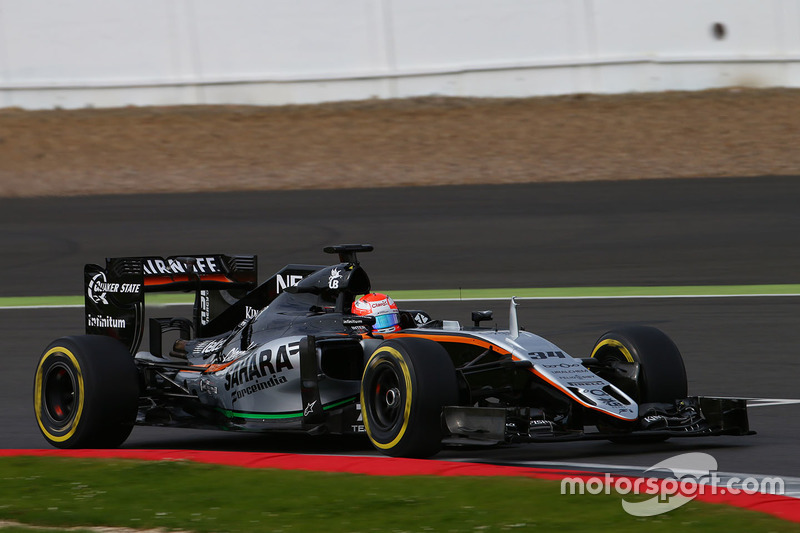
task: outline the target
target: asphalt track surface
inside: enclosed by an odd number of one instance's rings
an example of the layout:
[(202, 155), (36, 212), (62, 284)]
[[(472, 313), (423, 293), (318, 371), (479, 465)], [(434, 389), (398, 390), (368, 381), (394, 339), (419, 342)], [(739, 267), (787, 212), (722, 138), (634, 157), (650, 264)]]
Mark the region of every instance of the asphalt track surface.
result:
[[(346, 242), (371, 242), (377, 250), (361, 258), (376, 288), (391, 289), (594, 286), (783, 284), (800, 282), (800, 178), (746, 178), (390, 189), (0, 200), (0, 235), (5, 253), (0, 258), (0, 296), (69, 295), (82, 293), (82, 264), (113, 256), (203, 253), (258, 253), (262, 279), (288, 262), (328, 263), (331, 258), (320, 251), (324, 245)], [(743, 297), (739, 298), (553, 300), (525, 301), (519, 311), (521, 325), (550, 339), (575, 356), (585, 356), (601, 333), (617, 325), (635, 323), (655, 325), (668, 333), (682, 350), (688, 371), (690, 394), (764, 398), (800, 399), (800, 297)], [(688, 450), (710, 453), (718, 460), (719, 471), (800, 476), (800, 404), (751, 407), (749, 419), (758, 436), (679, 439), (648, 446), (592, 442), (448, 448), (436, 458), (519, 464), (584, 463), (606, 471), (611, 464), (646, 467)], [(76, 309), (1, 310), (2, 368), (0, 391), (3, 427), (0, 448), (47, 448), (36, 427), (31, 407), (32, 378), (40, 351), (55, 337), (82, 331), (82, 310)], [(125, 448), (173, 448), (313, 453), (375, 454), (365, 439), (354, 438), (259, 435), (136, 427)], [(404, 302), (404, 306), (430, 310), (433, 315), (467, 322), (472, 309), (493, 308), (499, 327), (507, 326), (507, 302)]]

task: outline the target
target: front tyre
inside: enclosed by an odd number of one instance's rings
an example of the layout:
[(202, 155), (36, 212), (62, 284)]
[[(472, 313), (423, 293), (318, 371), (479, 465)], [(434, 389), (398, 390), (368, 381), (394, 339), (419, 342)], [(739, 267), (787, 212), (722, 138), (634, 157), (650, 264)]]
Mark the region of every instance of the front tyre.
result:
[[(683, 359), (676, 345), (667, 335), (657, 328), (646, 326), (629, 326), (607, 332), (599, 338), (590, 357), (609, 364), (620, 363), (624, 365), (635, 363), (638, 371), (627, 374), (610, 376), (599, 374), (633, 398), (639, 405), (647, 403), (665, 403), (672, 404), (677, 400), (686, 398), (688, 394), (687, 378)], [(618, 443), (654, 443), (668, 440), (668, 435), (622, 435), (609, 439)]]
[(444, 406), (457, 404), (458, 388), (455, 370), (448, 353), (437, 343), (425, 339), (403, 338), (384, 342), (373, 353), (367, 364), (363, 375), (361, 389), (361, 405), (366, 432), (374, 446), (383, 453), (391, 456), (414, 457), (429, 457), (440, 451), (443, 434), (441, 413)]
[(132, 357), (123, 344), (116, 340), (105, 336), (86, 335), (61, 338), (50, 344), (41, 357), (34, 379), (34, 411), (39, 428), (46, 440), (57, 448), (117, 448), (129, 435), (136, 419), (139, 391), (137, 371)]
[(678, 399), (686, 398), (688, 393), (687, 377), (682, 357), (676, 345), (667, 335), (657, 328), (646, 326), (629, 326), (607, 332), (598, 340), (590, 356), (603, 362), (617, 361), (621, 363), (638, 363), (638, 374), (632, 380), (611, 381), (634, 399), (639, 404), (652, 402), (671, 403)]

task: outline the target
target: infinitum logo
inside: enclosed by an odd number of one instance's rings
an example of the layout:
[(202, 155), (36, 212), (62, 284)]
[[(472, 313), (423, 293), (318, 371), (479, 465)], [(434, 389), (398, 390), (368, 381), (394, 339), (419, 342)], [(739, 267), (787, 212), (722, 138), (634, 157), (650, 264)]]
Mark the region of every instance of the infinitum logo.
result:
[(640, 501), (633, 501), (623, 498), (622, 507), (630, 516), (645, 517), (659, 515), (678, 508), (702, 494), (784, 494), (785, 484), (783, 479), (776, 477), (747, 477), (743, 478), (731, 475), (720, 475), (717, 471), (717, 460), (709, 454), (695, 452), (675, 456), (660, 462), (644, 471), (645, 475), (651, 472), (653, 477), (632, 478), (628, 477), (615, 477), (609, 474), (599, 477), (580, 478), (572, 477), (563, 479), (561, 483), (561, 494), (610, 494), (614, 492), (622, 496), (633, 494), (653, 494), (651, 498)]
[(87, 326), (91, 327), (125, 329), (126, 327), (126, 319), (119, 319), (111, 317), (91, 315), (87, 315)]

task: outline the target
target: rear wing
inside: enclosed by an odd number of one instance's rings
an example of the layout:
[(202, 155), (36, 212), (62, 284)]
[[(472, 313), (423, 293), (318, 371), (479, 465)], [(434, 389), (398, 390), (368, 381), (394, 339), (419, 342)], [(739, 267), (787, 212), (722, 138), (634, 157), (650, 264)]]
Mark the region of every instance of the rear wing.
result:
[[(86, 333), (110, 336), (119, 340), (135, 353), (141, 344), (145, 322), (144, 312), (145, 294), (151, 292), (196, 292), (192, 321), (185, 320), (179, 328), (183, 330), (194, 329), (193, 337), (217, 335), (231, 329), (239, 322), (265, 308), (281, 291), (323, 267), (311, 265), (289, 265), (261, 285), (257, 287), (257, 257), (253, 255), (214, 255), (108, 258), (105, 267), (88, 263), (84, 270)], [(160, 335), (165, 319), (151, 319), (151, 335)]]

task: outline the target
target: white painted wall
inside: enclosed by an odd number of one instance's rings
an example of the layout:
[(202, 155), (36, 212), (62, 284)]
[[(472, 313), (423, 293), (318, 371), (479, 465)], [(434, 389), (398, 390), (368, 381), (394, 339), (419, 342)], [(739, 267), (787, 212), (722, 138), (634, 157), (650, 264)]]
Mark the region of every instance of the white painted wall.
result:
[[(234, 103), (239, 104), (277, 104), (426, 95), (481, 96), (528, 96), (586, 92), (609, 93), (637, 91), (692, 90), (729, 85), (800, 87), (800, 0), (207, 0), (0, 0), (0, 107), (17, 106), (27, 108)], [(711, 29), (715, 22), (725, 25), (725, 38), (715, 38)]]

